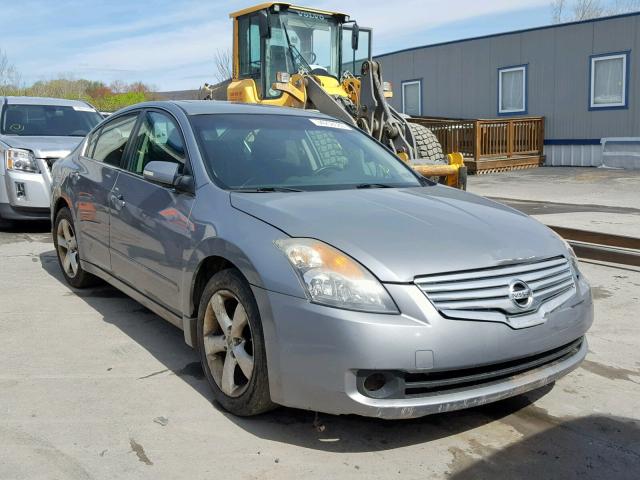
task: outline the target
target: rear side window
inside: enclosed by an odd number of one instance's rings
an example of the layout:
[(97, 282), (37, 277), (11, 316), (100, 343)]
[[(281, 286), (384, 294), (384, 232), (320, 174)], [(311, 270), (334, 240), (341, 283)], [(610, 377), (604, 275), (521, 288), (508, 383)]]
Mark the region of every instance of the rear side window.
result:
[(101, 130), (100, 135), (97, 139), (92, 158), (98, 161), (119, 167), (130, 136), (136, 122), (138, 113), (118, 117), (103, 126)]
[(141, 175), (147, 163), (151, 161), (159, 161), (176, 163), (180, 165), (180, 173), (185, 162), (185, 150), (181, 132), (178, 126), (170, 116), (159, 112), (147, 112), (142, 121), (135, 140), (131, 163), (129, 170), (137, 174)]

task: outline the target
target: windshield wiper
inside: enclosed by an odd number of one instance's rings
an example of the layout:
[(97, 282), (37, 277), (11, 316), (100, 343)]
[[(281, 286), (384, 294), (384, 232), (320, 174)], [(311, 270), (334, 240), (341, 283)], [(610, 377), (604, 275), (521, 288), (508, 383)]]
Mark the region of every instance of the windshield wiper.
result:
[(306, 69), (307, 73), (311, 71), (311, 67), (306, 60), (298, 50), (291, 42), (289, 37), (288, 30), (286, 24), (286, 20), (281, 19), (281, 24), (286, 40), (287, 44), (287, 48), (289, 51), (294, 68), (296, 67), (296, 56), (299, 64), (298, 68)]
[(359, 189), (378, 188), (395, 188), (391, 185), (379, 183), (364, 183), (356, 186), (355, 188)]
[(256, 188), (240, 188), (232, 189), (233, 192), (252, 193), (259, 193), (280, 192), (303, 192), (303, 190), (293, 188), (285, 187), (258, 187)]

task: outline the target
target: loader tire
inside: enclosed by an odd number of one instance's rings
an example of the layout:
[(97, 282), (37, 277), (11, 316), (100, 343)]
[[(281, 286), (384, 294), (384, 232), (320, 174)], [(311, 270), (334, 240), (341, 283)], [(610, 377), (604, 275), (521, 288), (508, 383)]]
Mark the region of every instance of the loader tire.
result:
[[(416, 164), (445, 165), (448, 163), (443, 152), (442, 147), (434, 133), (424, 126), (414, 123), (408, 122), (409, 128), (415, 140), (419, 158), (412, 161), (411, 163)], [(426, 177), (435, 182), (439, 182), (440, 177)]]
[(324, 164), (333, 164), (343, 166), (348, 162), (344, 151), (341, 146), (333, 136), (331, 133), (323, 133), (316, 131), (310, 131), (309, 135), (315, 146)]

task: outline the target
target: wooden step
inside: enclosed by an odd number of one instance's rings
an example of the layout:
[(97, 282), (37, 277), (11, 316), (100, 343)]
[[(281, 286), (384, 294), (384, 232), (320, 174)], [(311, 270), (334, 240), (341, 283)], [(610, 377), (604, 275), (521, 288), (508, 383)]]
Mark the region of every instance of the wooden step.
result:
[(544, 161), (544, 156), (536, 155), (528, 156), (505, 158), (485, 158), (477, 161), (469, 159), (465, 159), (465, 165), (467, 166), (469, 174), (481, 174), (494, 173), (539, 167)]

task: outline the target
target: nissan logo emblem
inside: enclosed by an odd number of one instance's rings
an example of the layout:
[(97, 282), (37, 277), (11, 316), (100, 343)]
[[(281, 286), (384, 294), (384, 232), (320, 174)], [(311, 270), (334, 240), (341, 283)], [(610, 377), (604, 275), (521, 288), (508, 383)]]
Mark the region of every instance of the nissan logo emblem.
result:
[(534, 301), (532, 289), (525, 282), (521, 280), (515, 279), (510, 283), (509, 288), (509, 297), (514, 304), (518, 307), (524, 309), (530, 307)]

